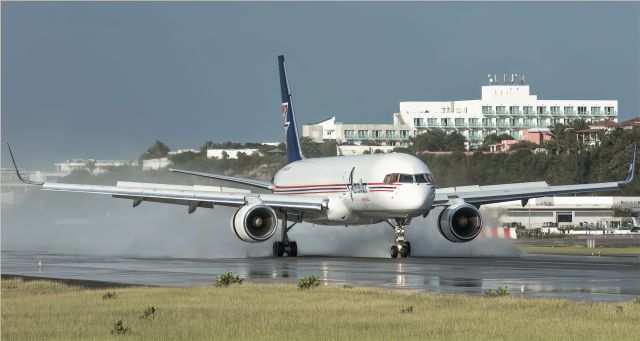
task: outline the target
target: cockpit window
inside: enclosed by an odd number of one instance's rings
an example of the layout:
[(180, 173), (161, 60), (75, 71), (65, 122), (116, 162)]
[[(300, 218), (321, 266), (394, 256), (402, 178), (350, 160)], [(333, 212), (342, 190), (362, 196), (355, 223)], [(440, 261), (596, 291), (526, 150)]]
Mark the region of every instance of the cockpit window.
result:
[(432, 175), (427, 173), (423, 173), (425, 174), (419, 174), (415, 175), (416, 181), (418, 183), (428, 183), (432, 184), (434, 183)]
[(399, 174), (395, 173), (391, 174), (389, 174), (385, 176), (384, 181), (384, 183), (390, 184), (394, 183), (398, 181), (398, 178)]
[(401, 183), (413, 183), (414, 181), (413, 175), (407, 174), (400, 174), (399, 181)]
[(432, 175), (427, 173), (413, 175), (411, 174), (403, 174), (393, 173), (385, 176), (384, 183), (390, 184), (398, 182), (401, 183), (424, 183), (433, 184), (434, 182)]

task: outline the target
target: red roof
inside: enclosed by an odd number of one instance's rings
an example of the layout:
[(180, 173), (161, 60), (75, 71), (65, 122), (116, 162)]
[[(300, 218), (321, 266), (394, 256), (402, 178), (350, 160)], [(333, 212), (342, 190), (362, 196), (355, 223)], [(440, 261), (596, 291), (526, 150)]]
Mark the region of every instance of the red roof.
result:
[(622, 122), (621, 125), (626, 126), (640, 126), (640, 117), (636, 117)]
[(593, 123), (588, 126), (592, 127), (613, 127), (622, 126), (622, 124), (613, 121), (607, 120), (603, 121), (601, 121)]

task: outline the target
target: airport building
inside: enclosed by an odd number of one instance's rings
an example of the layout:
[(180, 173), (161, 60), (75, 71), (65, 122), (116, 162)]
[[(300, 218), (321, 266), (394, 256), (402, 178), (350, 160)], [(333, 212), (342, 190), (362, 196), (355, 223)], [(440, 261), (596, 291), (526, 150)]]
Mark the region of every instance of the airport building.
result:
[(530, 199), (524, 207), (520, 201), (516, 201), (487, 205), (486, 206), (496, 210), (499, 217), (499, 221), (502, 225), (519, 226), (532, 229), (539, 228), (570, 228), (578, 230), (608, 230), (630, 230), (636, 223), (631, 216), (640, 217), (640, 197), (628, 197), (566, 196)]
[(591, 122), (609, 120), (618, 122), (618, 100), (564, 100), (538, 99), (537, 95), (531, 93), (530, 85), (525, 84), (524, 75), (511, 74), (501, 76), (489, 75), (487, 84), (482, 86), (480, 99), (433, 101), (418, 101), (400, 102), (399, 112), (393, 114), (393, 124), (344, 124), (335, 121), (335, 117), (313, 124), (303, 126), (303, 136), (307, 136), (317, 141), (333, 139), (339, 142), (354, 142), (366, 140), (387, 141), (392, 144), (404, 142), (410, 137), (421, 133), (428, 129), (437, 128), (447, 131), (457, 131), (468, 139), (470, 148), (477, 145), (489, 134), (508, 134), (517, 139), (524, 139), (523, 129), (544, 128), (560, 123), (567, 124), (576, 119), (581, 119)]

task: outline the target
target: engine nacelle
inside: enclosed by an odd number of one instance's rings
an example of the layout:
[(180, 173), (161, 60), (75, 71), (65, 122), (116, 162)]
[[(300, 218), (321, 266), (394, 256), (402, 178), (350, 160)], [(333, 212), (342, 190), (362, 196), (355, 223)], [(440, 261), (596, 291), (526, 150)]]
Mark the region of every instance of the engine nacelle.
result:
[(469, 242), (478, 236), (482, 228), (482, 219), (479, 210), (475, 207), (465, 203), (451, 205), (443, 210), (440, 215), (438, 221), (438, 226), (441, 233), (446, 239), (452, 242)]
[(242, 207), (234, 214), (231, 223), (233, 230), (240, 239), (245, 242), (254, 243), (263, 242), (267, 240), (276, 232), (277, 226), (277, 217), (275, 211), (269, 206), (262, 204), (250, 204)]

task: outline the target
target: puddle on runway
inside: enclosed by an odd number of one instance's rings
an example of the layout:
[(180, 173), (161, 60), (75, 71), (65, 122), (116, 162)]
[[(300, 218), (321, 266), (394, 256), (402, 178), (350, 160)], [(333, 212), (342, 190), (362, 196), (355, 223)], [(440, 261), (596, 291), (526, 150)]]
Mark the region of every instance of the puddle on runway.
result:
[(331, 285), (375, 286), (393, 289), (481, 295), (484, 290), (506, 286), (511, 296), (520, 296), (522, 285), (526, 297), (551, 297), (598, 301), (607, 300), (629, 300), (640, 296), (640, 258), (631, 257), (532, 256), (513, 258), (419, 258), (397, 259), (317, 257), (279, 258), (195, 259), (144, 258), (45, 253), (39, 252), (2, 250), (2, 274), (90, 280), (136, 284), (161, 285), (197, 285), (212, 284), (215, 280), (215, 275), (229, 271), (237, 272), (248, 281), (274, 283), (294, 283), (303, 276), (317, 275), (324, 284)]

